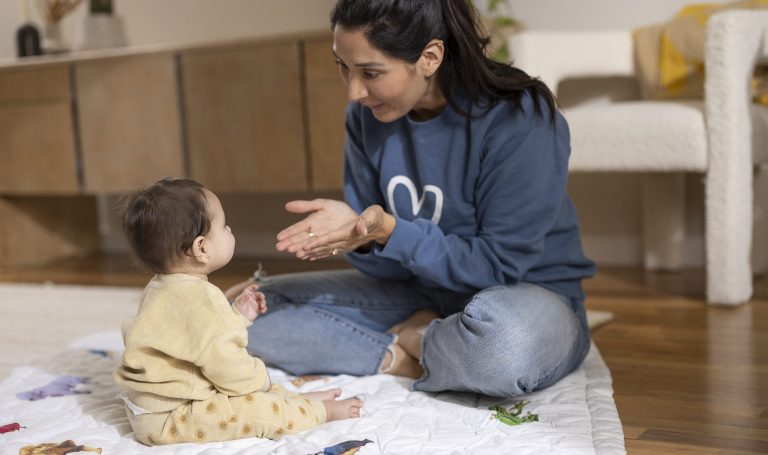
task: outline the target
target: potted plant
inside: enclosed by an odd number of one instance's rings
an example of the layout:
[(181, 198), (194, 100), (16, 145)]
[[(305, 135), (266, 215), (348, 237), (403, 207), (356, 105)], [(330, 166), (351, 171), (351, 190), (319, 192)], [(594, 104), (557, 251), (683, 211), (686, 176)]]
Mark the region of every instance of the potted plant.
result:
[(507, 42), (509, 37), (517, 28), (519, 24), (511, 15), (511, 6), (507, 0), (488, 0), (484, 3), (486, 8), (481, 8), (478, 1), (474, 0), (475, 5), (481, 11), (483, 23), (490, 39), (490, 42), (487, 48), (488, 55), (495, 60), (502, 62), (509, 62), (510, 58)]
[(38, 0), (38, 8), (41, 16), (44, 22), (42, 48), (45, 53), (59, 53), (68, 51), (68, 47), (62, 38), (60, 23), (63, 18), (80, 4), (83, 0)]

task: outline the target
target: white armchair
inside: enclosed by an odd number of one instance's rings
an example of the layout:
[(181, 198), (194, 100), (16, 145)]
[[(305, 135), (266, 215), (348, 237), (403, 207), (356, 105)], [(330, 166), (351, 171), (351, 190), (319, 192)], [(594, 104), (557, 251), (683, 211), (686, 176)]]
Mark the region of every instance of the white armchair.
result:
[[(605, 103), (586, 103), (564, 110), (570, 126), (572, 146), (570, 171), (643, 173), (643, 235), (646, 269), (675, 269), (681, 267), (685, 204), (684, 172), (697, 172), (705, 175), (705, 218), (706, 298), (712, 304), (737, 304), (747, 302), (752, 294), (752, 260), (761, 268), (765, 259), (764, 246), (750, 259), (753, 235), (753, 220), (764, 224), (768, 186), (768, 108), (752, 104), (749, 93), (750, 81), (756, 62), (768, 59), (768, 10), (729, 10), (714, 14), (707, 25), (705, 54), (706, 76), (704, 100), (657, 101), (639, 100)], [(562, 81), (571, 78), (635, 76), (631, 31), (607, 32), (575, 32), (527, 31), (510, 37), (510, 50), (516, 66), (541, 79), (555, 92)], [(755, 240), (762, 242), (768, 226), (755, 228)], [(755, 194), (763, 197), (755, 200), (764, 205), (752, 207)]]

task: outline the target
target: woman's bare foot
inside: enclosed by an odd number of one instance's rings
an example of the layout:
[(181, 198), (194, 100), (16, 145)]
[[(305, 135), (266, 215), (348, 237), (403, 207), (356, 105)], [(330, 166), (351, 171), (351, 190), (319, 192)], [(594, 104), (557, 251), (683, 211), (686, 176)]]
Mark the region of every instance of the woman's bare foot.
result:
[(434, 310), (428, 309), (423, 309), (417, 311), (403, 321), (390, 327), (387, 332), (395, 334), (399, 334), (405, 327), (418, 327), (428, 325), (433, 320), (439, 318), (439, 315)]
[[(406, 377), (414, 379), (418, 379), (423, 376), (424, 370), (417, 359), (410, 355), (398, 344), (392, 345), (392, 352), (387, 352), (379, 370), (383, 373)], [(391, 353), (394, 352), (394, 361)]]
[(340, 396), (342, 392), (340, 388), (335, 388), (327, 390), (314, 392), (303, 393), (299, 395), (304, 398), (313, 400), (322, 401), (334, 400)]
[(422, 342), (424, 330), (434, 320), (439, 318), (439, 315), (434, 311), (430, 309), (423, 309), (414, 313), (407, 319), (391, 327), (388, 332), (398, 334), (398, 339), (397, 344), (410, 356), (418, 361), (421, 357), (422, 353)]
[(357, 398), (350, 398), (343, 400), (330, 400), (322, 401), (326, 409), (327, 416), (326, 421), (330, 421), (360, 417), (360, 409), (362, 406), (362, 401)]
[(409, 355), (416, 359), (421, 359), (422, 353), (422, 345), (424, 334), (424, 332), (428, 325), (422, 325), (424, 326), (410, 327), (404, 327), (398, 335), (397, 344)]

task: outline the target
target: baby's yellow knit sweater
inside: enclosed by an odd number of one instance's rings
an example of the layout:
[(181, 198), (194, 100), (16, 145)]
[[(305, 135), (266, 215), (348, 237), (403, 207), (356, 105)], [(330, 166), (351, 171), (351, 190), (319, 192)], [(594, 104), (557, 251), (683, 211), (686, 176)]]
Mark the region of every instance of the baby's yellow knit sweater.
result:
[(122, 364), (115, 372), (115, 381), (127, 390), (130, 400), (140, 407), (152, 412), (167, 412), (190, 400), (205, 400), (217, 393), (233, 396), (268, 390), (271, 384), (264, 362), (246, 352), (247, 328), (251, 323), (231, 306), (220, 289), (205, 280), (186, 274), (155, 275), (145, 288), (137, 315), (123, 325), (123, 336), (125, 347)]

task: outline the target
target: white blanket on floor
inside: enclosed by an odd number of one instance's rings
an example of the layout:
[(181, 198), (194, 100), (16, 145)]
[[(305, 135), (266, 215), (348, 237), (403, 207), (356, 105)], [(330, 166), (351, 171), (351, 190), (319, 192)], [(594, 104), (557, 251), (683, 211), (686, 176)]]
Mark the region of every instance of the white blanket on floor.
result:
[[(372, 442), (362, 447), (358, 454), (625, 454), (623, 433), (614, 402), (610, 373), (594, 344), (583, 366), (550, 388), (527, 395), (524, 399), (531, 402), (524, 409), (539, 415), (539, 422), (508, 426), (492, 418), (488, 406), (495, 404), (511, 405), (515, 400), (503, 400), (470, 394), (451, 393), (431, 394), (409, 391), (411, 380), (385, 375), (358, 378), (344, 375), (308, 382), (297, 388), (291, 382), (292, 377), (279, 370), (269, 370), (274, 382), (285, 384), (288, 389), (304, 392), (340, 387), (344, 391), (342, 397), (359, 396), (364, 402), (361, 418), (331, 422), (310, 430), (274, 441), (251, 438), (222, 443), (186, 444), (150, 448), (137, 443), (132, 437), (112, 373), (120, 359), (121, 339), (117, 329), (80, 338), (56, 355), (34, 365), (18, 367), (0, 385), (0, 425), (16, 422), (27, 428), (0, 435), (0, 454), (16, 454), (24, 446), (73, 440), (78, 445), (102, 448), (104, 454), (314, 454), (343, 441), (368, 439)], [(91, 393), (48, 398), (31, 402), (17, 398), (17, 393), (43, 386), (60, 375), (85, 376), (91, 378), (87, 386)], [(56, 286), (55, 292), (60, 303), (72, 298), (82, 305), (83, 293), (79, 298), (68, 294), (82, 288)], [(106, 296), (113, 300), (120, 292), (96, 294), (97, 289), (87, 290), (102, 307)], [(0, 302), (4, 309), (20, 304), (18, 294), (12, 303), (0, 288)], [(107, 357), (88, 350), (99, 349), (112, 352)], [(85, 310), (77, 316), (92, 314)]]

